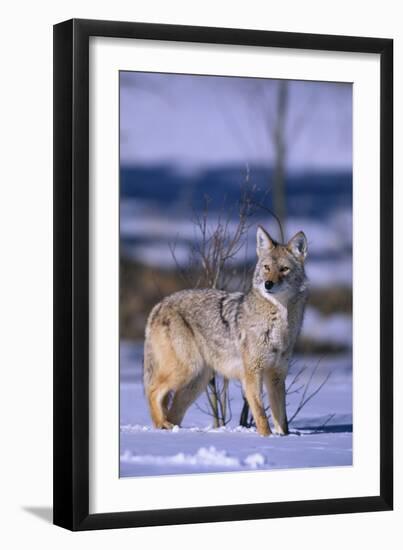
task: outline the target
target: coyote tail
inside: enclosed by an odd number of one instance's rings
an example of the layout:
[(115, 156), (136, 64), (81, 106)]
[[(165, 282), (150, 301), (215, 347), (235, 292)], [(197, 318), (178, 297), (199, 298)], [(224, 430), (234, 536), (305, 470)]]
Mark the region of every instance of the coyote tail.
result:
[(150, 386), (153, 376), (154, 369), (154, 365), (151, 351), (149, 350), (147, 344), (144, 349), (143, 366), (143, 375), (144, 389), (146, 394), (148, 394), (148, 390)]

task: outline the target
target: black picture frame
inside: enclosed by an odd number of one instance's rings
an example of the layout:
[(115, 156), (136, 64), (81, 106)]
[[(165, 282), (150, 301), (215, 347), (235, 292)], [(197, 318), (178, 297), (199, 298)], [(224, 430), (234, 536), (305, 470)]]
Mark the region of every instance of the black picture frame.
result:
[[(393, 504), (393, 228), (393, 39), (319, 35), (281, 32), (73, 19), (54, 26), (54, 524), (72, 530), (83, 530), (238, 520), (392, 510)], [(380, 179), (381, 231), (380, 264), (381, 268), (380, 357), (380, 494), (362, 497), (270, 503), (265, 503), (93, 514), (89, 512), (89, 206), (89, 38), (93, 36), (237, 45), (371, 53), (380, 54), (381, 64)]]

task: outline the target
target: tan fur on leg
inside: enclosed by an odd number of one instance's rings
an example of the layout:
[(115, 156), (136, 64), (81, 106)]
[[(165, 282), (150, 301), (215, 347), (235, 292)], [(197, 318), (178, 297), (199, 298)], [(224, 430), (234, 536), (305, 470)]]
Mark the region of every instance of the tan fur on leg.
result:
[(151, 388), (148, 394), (148, 398), (150, 410), (151, 417), (155, 428), (168, 429), (173, 429), (173, 424), (169, 422), (166, 418), (163, 403), (169, 391), (169, 389), (157, 385), (157, 386)]
[(174, 394), (172, 404), (168, 413), (168, 420), (174, 424), (180, 425), (186, 412), (189, 407), (205, 389), (212, 376), (211, 370), (206, 368), (195, 378), (189, 383)]
[(246, 371), (243, 381), (244, 392), (256, 424), (257, 430), (260, 435), (267, 436), (271, 435), (271, 432), (263, 406), (261, 393), (262, 387), (261, 373), (257, 372)]
[(288, 434), (288, 425), (286, 413), (285, 375), (283, 371), (274, 369), (265, 370), (265, 383), (267, 388), (274, 426), (276, 433), (283, 435)]

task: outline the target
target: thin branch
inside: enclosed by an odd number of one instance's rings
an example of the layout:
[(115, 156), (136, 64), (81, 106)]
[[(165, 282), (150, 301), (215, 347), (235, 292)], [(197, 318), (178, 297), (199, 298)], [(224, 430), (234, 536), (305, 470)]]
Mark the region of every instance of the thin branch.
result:
[(283, 227), (280, 218), (270, 209), (264, 205), (258, 202), (253, 201), (252, 204), (253, 204), (262, 210), (266, 211), (268, 213), (276, 220), (278, 227), (280, 235), (281, 242), (284, 243), (285, 241), (285, 237)]
[(176, 239), (172, 245), (172, 243), (168, 243), (172, 258), (174, 261), (176, 268), (178, 272), (182, 278), (185, 284), (189, 284), (189, 278), (186, 272), (182, 267), (180, 263), (177, 258), (176, 253), (177, 240)]
[(316, 365), (312, 371), (308, 380), (305, 385), (303, 393), (299, 403), (293, 415), (288, 419), (290, 424), (297, 416), (306, 404), (318, 394), (318, 393), (327, 382), (331, 375), (331, 371), (326, 375), (324, 379), (318, 386), (318, 387), (309, 394), (308, 393), (312, 380), (318, 368), (320, 361), (318, 361)]
[(335, 417), (335, 413), (332, 414), (331, 413), (324, 423), (313, 432), (314, 434), (322, 432), (326, 425)]

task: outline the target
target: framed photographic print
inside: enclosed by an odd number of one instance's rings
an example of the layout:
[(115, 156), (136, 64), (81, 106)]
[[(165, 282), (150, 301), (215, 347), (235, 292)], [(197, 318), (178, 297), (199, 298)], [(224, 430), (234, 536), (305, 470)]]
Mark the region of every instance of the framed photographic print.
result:
[(393, 41), (386, 39), (84, 20), (70, 20), (54, 26), (54, 523), (67, 529), (80, 530), (389, 510), (393, 507), (393, 309), (392, 305), (393, 105)]

